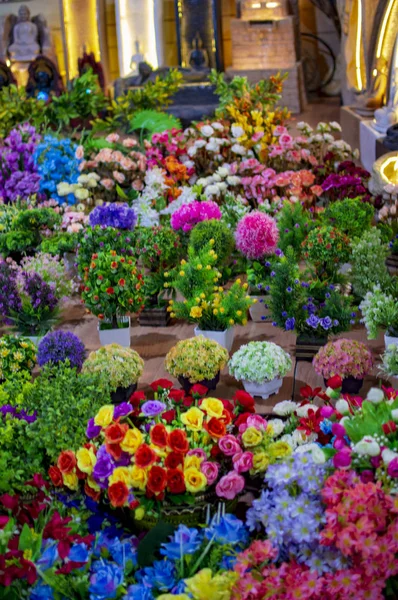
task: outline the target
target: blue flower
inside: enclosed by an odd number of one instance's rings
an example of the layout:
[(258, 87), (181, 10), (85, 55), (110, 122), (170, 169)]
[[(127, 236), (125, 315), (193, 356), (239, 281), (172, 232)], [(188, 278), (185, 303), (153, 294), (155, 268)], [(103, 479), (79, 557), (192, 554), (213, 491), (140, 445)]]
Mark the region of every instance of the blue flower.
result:
[(93, 600), (108, 600), (116, 597), (117, 593), (117, 589), (123, 582), (124, 575), (123, 570), (118, 566), (103, 559), (93, 564), (89, 587), (90, 597)]
[(316, 329), (318, 326), (319, 322), (319, 318), (317, 317), (313, 314), (311, 314), (311, 315), (306, 321), (307, 325), (314, 329)]
[(170, 560), (180, 560), (185, 555), (195, 553), (201, 546), (203, 538), (199, 530), (189, 528), (184, 525), (180, 525), (172, 537), (170, 535), (170, 542), (162, 544), (162, 547), (160, 551), (162, 555), (167, 557)]
[(292, 292), (292, 287), (290, 286), (289, 285), (286, 289), (287, 292), (290, 293)]
[(336, 318), (333, 322), (333, 326), (337, 327), (338, 325), (339, 327), (339, 322)]
[(321, 327), (325, 330), (327, 330), (329, 329), (333, 326), (332, 319), (328, 316), (323, 318), (320, 320)]
[(114, 538), (111, 544), (108, 545), (108, 550), (113, 559), (119, 566), (124, 567), (130, 561), (134, 567), (137, 563), (136, 550), (132, 545), (131, 540), (126, 540), (122, 541), (118, 538)]
[(331, 294), (327, 292), (325, 295), (325, 298), (329, 299), (330, 297), (331, 299)]
[(40, 558), (37, 561), (37, 563), (43, 571), (52, 568), (58, 558), (57, 543), (53, 540), (46, 540), (43, 544), (44, 549), (41, 554)]
[(95, 207), (89, 216), (89, 224), (93, 227), (97, 225), (111, 227), (118, 229), (130, 230), (134, 229), (137, 220), (137, 216), (134, 210), (126, 203), (121, 204), (117, 203), (108, 203)]
[(271, 271), (270, 275), (271, 277), (275, 277), (276, 274), (275, 271)]
[(213, 538), (213, 535), (216, 543), (224, 545), (231, 544), (238, 544), (242, 542), (246, 542), (248, 538), (248, 532), (243, 522), (234, 515), (230, 514), (226, 514), (220, 521), (218, 524), (217, 520), (217, 516), (214, 517), (210, 525), (205, 532), (205, 536), (209, 539)]
[(72, 546), (68, 557), (70, 561), (81, 563), (86, 563), (88, 560), (89, 556), (86, 545), (84, 543), (80, 543)]
[(271, 263), (268, 261), (265, 262), (265, 267), (269, 268), (270, 266), (271, 268)]
[(295, 318), (293, 317), (289, 317), (291, 318), (286, 319), (285, 323), (285, 327), (286, 331), (294, 330), (295, 326)]
[(284, 310), (281, 314), (282, 317), (286, 318), (287, 316), (287, 312), (285, 311)]
[(53, 592), (50, 586), (40, 582), (31, 589), (29, 597), (29, 600), (53, 600), (54, 598)]
[(169, 592), (176, 584), (176, 569), (174, 563), (168, 560), (164, 560), (162, 561), (155, 561), (152, 566), (144, 568), (136, 573), (136, 577), (137, 581), (162, 592)]
[(128, 587), (126, 595), (124, 595), (122, 600), (154, 600), (154, 596), (152, 595), (151, 588), (145, 585), (141, 584), (135, 584)]

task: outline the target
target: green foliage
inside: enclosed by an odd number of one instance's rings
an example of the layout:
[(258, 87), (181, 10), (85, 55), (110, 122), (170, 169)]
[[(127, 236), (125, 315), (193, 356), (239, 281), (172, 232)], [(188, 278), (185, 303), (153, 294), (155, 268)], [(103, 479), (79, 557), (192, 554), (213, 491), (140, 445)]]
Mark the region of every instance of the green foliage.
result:
[(337, 229), (351, 238), (362, 236), (364, 232), (370, 229), (374, 213), (374, 207), (370, 204), (366, 202), (362, 202), (360, 198), (349, 198), (329, 204), (325, 211), (324, 216), (325, 220)]
[(41, 242), (39, 249), (42, 252), (56, 256), (62, 256), (66, 253), (71, 253), (75, 251), (77, 247), (79, 237), (78, 233), (59, 232), (48, 238), (44, 238)]
[(144, 366), (144, 362), (136, 351), (130, 348), (121, 347), (117, 344), (109, 344), (90, 354), (83, 366), (83, 372), (96, 373), (102, 373), (109, 384), (111, 391), (115, 392), (119, 387), (123, 388), (127, 388), (137, 383), (143, 371)]
[(99, 252), (109, 252), (113, 249), (117, 254), (121, 254), (123, 249), (127, 258), (133, 255), (134, 239), (134, 233), (130, 231), (128, 232), (116, 230), (112, 227), (101, 228), (101, 226), (97, 225), (93, 227), (88, 227), (79, 233), (79, 239), (77, 255), (78, 272), (82, 277), (91, 263), (92, 255)]
[(181, 122), (177, 118), (172, 115), (154, 110), (144, 110), (136, 113), (131, 119), (130, 126), (131, 131), (140, 131), (143, 138), (144, 137), (150, 139), (154, 133), (159, 133), (173, 129), (182, 129)]
[[(299, 280), (300, 271), (295, 258), (293, 249), (288, 248), (285, 255), (280, 260), (274, 271), (270, 292), (270, 300), (268, 303), (271, 313), (272, 319), (280, 328), (285, 329), (285, 323), (287, 318), (295, 318), (303, 298), (302, 288), (294, 282)], [(288, 288), (292, 290), (290, 293), (286, 293)]]
[(272, 282), (271, 273), (273, 271), (274, 267), (279, 261), (279, 259), (275, 257), (270, 257), (270, 259), (264, 262), (254, 261), (249, 261), (247, 269), (247, 279), (251, 295), (263, 295), (267, 293)]
[(40, 131), (46, 129), (48, 122), (45, 111), (46, 101), (39, 101), (34, 98), (28, 98), (24, 88), (18, 88), (15, 84), (8, 87), (3, 87), (0, 91), (0, 137), (7, 137), (10, 131), (19, 124), (28, 122)]
[(303, 243), (303, 255), (304, 259), (314, 266), (317, 275), (320, 279), (327, 280), (336, 281), (338, 268), (349, 259), (350, 253), (349, 238), (338, 230), (330, 226), (320, 226), (312, 229)]
[(212, 239), (215, 243), (211, 246), (217, 255), (216, 265), (219, 267), (229, 260), (234, 248), (234, 238), (232, 232), (224, 222), (220, 220), (212, 219), (211, 220), (200, 222), (192, 229), (189, 240), (189, 244), (197, 254), (198, 253), (207, 246)]
[(277, 216), (277, 221), (279, 233), (279, 240), (278, 247), (285, 253), (288, 247), (293, 249), (295, 258), (299, 260), (302, 253), (302, 244), (311, 229), (313, 224), (308, 213), (299, 202), (294, 204), (286, 201)]
[(386, 258), (390, 252), (387, 244), (383, 243), (381, 232), (376, 228), (372, 228), (364, 233), (361, 238), (352, 241), (351, 244), (352, 255), (350, 260), (352, 267), (350, 279), (353, 286), (353, 290), (356, 296), (360, 298), (364, 298), (367, 292), (375, 286), (373, 285), (380, 284), (383, 289), (388, 285), (390, 278), (385, 262)]
[(343, 423), (348, 436), (354, 444), (360, 441), (366, 436), (380, 435), (383, 432), (382, 425), (392, 420), (391, 411), (398, 407), (398, 401), (396, 400), (390, 405), (385, 402), (375, 404), (367, 400), (362, 403), (361, 409)]
[(52, 230), (61, 223), (62, 217), (51, 208), (35, 208), (31, 209), (25, 209), (14, 213), (11, 221), (0, 235), (0, 252), (5, 256), (14, 251), (23, 252), (37, 248), (41, 242), (42, 232), (43, 228)]
[(250, 210), (249, 206), (243, 204), (242, 201), (231, 194), (227, 194), (221, 207), (220, 207), (222, 214), (222, 220), (227, 224), (229, 228), (233, 231), (235, 230), (238, 223)]
[(23, 338), (10, 335), (4, 335), (0, 340), (0, 380), (7, 379), (14, 376), (17, 372), (31, 372), (35, 366), (37, 349), (35, 345), (28, 339)]

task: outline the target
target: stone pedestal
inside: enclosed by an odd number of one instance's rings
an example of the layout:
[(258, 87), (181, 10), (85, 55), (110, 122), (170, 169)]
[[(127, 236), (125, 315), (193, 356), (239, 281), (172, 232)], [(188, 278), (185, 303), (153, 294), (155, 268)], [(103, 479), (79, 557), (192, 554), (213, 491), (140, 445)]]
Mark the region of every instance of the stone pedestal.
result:
[(356, 149), (360, 147), (360, 124), (363, 119), (354, 109), (348, 106), (340, 107), (340, 122), (342, 129), (342, 137), (346, 142), (350, 144), (353, 149)]
[(374, 163), (376, 159), (376, 140), (384, 137), (384, 134), (376, 131), (372, 124), (372, 120), (363, 120), (360, 124), (360, 156), (361, 162), (365, 169), (371, 172)]

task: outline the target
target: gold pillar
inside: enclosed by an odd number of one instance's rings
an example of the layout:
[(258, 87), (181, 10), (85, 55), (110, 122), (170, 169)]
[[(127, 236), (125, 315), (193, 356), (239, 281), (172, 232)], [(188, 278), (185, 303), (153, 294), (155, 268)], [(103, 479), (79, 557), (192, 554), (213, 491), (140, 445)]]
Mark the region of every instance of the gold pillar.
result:
[(82, 56), (85, 48), (88, 53), (93, 52), (97, 61), (101, 60), (99, 29), (99, 22), (100, 16), (97, 9), (97, 0), (61, 0), (62, 4), (64, 32), (65, 40), (65, 50), (67, 54), (67, 73), (68, 79), (72, 79), (78, 75), (78, 58)]

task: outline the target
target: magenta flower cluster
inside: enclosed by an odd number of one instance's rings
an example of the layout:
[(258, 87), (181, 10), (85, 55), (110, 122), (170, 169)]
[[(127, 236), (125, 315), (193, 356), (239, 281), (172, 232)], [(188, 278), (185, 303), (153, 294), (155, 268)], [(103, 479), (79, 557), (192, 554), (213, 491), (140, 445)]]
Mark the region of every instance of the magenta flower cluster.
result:
[(212, 201), (194, 201), (190, 203), (182, 205), (179, 209), (175, 211), (171, 218), (171, 225), (174, 230), (181, 230), (188, 233), (194, 226), (200, 222), (213, 219), (220, 220), (222, 215), (220, 209), (216, 203)]
[(241, 253), (248, 259), (260, 259), (266, 255), (274, 253), (277, 248), (279, 235), (276, 221), (268, 215), (259, 211), (254, 211), (244, 216), (239, 222), (235, 234), (236, 246)]

